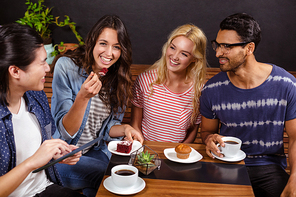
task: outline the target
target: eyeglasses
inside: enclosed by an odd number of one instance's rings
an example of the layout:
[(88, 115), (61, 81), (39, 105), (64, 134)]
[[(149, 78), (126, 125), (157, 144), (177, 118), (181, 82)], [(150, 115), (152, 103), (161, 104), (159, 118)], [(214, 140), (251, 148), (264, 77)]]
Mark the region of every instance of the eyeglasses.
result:
[(245, 42), (230, 44), (223, 43), (219, 43), (215, 40), (212, 40), (211, 42), (213, 50), (216, 51), (217, 51), (218, 48), (221, 48), (222, 52), (226, 54), (230, 52), (231, 48), (235, 46), (243, 46), (251, 42)]

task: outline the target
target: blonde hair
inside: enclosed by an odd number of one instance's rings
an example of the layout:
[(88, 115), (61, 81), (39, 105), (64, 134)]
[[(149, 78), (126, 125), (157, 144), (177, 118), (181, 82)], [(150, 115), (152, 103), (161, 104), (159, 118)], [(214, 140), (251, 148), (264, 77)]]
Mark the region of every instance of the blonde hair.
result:
[(167, 77), (166, 53), (167, 49), (171, 43), (175, 38), (180, 36), (184, 36), (193, 42), (194, 46), (192, 54), (196, 60), (190, 64), (187, 68), (186, 73), (186, 80), (193, 80), (193, 89), (194, 89), (192, 105), (193, 107), (193, 113), (191, 119), (191, 124), (193, 125), (199, 113), (199, 98), (201, 95), (201, 90), (203, 86), (205, 81), (206, 69), (207, 65), (206, 54), (207, 39), (203, 31), (194, 25), (192, 24), (185, 24), (174, 29), (168, 37), (168, 41), (163, 45), (162, 52), (162, 56), (159, 60), (155, 62), (149, 70), (157, 69), (157, 77), (155, 81), (150, 84), (151, 94), (153, 94), (153, 90), (152, 86), (155, 84), (163, 84)]

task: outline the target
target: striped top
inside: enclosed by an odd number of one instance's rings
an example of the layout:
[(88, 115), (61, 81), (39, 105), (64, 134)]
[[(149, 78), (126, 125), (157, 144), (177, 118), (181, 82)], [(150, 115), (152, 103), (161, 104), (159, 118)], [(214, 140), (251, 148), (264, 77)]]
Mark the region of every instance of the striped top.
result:
[[(86, 124), (77, 144), (78, 148), (79, 147), (97, 138), (98, 135), (100, 131), (102, 125), (104, 121), (110, 114), (110, 109), (108, 109), (104, 103), (100, 99), (98, 94), (92, 98), (91, 103), (90, 109), (88, 117)], [(92, 147), (88, 147), (82, 151), (83, 154), (87, 152)]]
[[(183, 141), (186, 136), (186, 130), (190, 127), (191, 116), (193, 112), (192, 104), (193, 94), (193, 85), (189, 89), (182, 93), (175, 93), (170, 90), (163, 84), (157, 85), (153, 84), (153, 94), (151, 94), (151, 89), (150, 85), (156, 78), (156, 70), (149, 70), (139, 75), (136, 80), (133, 87), (133, 95), (132, 104), (143, 109), (142, 130), (145, 140), (154, 141), (175, 142), (179, 143)], [(201, 121), (201, 117), (199, 114), (196, 124), (199, 124)]]

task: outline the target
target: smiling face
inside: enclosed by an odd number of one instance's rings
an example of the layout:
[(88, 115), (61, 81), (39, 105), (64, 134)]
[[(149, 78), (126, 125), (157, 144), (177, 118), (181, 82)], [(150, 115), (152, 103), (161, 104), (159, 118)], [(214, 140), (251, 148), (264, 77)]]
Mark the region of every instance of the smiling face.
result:
[(166, 54), (166, 58), (167, 68), (169, 72), (175, 72), (173, 73), (180, 72), (184, 72), (185, 74), (186, 69), (192, 62), (196, 61), (192, 53), (193, 52), (194, 44), (193, 42), (184, 36), (179, 36), (175, 38), (174, 38), (167, 49)]
[(47, 62), (46, 63), (47, 54), (43, 46), (35, 50), (36, 55), (35, 60), (29, 65), (25, 71), (20, 69), (20, 81), (19, 85), (23, 87), (24, 91), (32, 90), (36, 91), (40, 91), (44, 89), (45, 78), (46, 72), (50, 72), (50, 68)]
[(96, 74), (104, 68), (108, 68), (107, 69), (115, 63), (119, 58), (121, 54), (121, 49), (120, 45), (118, 41), (117, 31), (113, 29), (109, 28), (105, 28), (100, 35), (97, 40), (97, 42), (93, 50), (93, 54), (95, 62), (95, 65), (93, 65), (93, 70)]
[[(216, 56), (219, 60), (220, 67), (221, 71), (227, 72), (228, 71), (237, 71), (241, 66), (245, 64), (246, 60), (246, 47), (238, 46), (233, 46), (227, 54), (223, 53), (221, 49), (219, 47), (216, 52)], [(219, 43), (232, 44), (241, 42), (237, 33), (233, 30), (220, 30), (217, 35), (216, 40)]]

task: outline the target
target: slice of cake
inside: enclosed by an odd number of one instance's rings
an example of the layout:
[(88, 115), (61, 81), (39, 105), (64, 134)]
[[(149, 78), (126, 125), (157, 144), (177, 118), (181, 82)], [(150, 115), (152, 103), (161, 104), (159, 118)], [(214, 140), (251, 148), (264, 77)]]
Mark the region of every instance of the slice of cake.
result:
[(106, 68), (102, 68), (101, 72), (100, 70), (99, 73), (100, 76), (105, 76), (108, 71), (108, 69)]
[(117, 144), (117, 150), (116, 150), (117, 152), (126, 153), (130, 153), (130, 150), (131, 152), (133, 142), (131, 141), (122, 141), (118, 143)]

